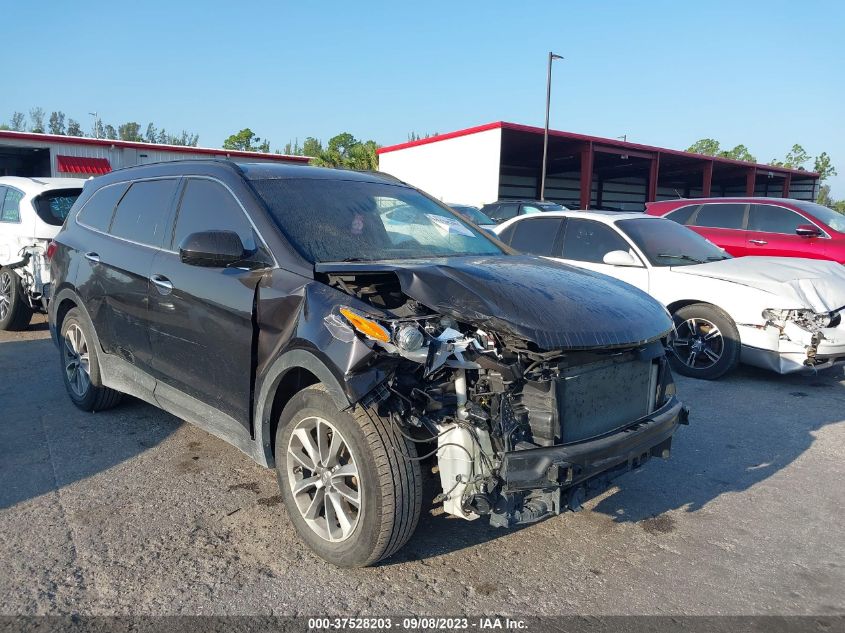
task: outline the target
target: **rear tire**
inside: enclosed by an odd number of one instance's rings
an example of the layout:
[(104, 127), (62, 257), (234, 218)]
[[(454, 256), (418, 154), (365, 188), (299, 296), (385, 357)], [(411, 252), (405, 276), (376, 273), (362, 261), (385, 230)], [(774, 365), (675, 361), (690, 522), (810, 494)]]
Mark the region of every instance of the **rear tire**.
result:
[(94, 347), (96, 339), (82, 316), (79, 308), (72, 308), (67, 313), (61, 325), (59, 351), (63, 380), (70, 399), (80, 409), (91, 412), (107, 410), (117, 405), (122, 397), (122, 393), (103, 386), (96, 351)]
[(7, 331), (17, 331), (26, 329), (32, 319), (33, 311), (28, 304), (22, 287), (21, 278), (14, 270), (5, 267), (0, 269), (0, 330)]
[(734, 322), (726, 313), (714, 305), (703, 303), (696, 303), (678, 309), (673, 315), (675, 329), (670, 340), (672, 351), (668, 355), (672, 369), (680, 374), (700, 379), (711, 380), (717, 379), (733, 369), (739, 362), (741, 345), (738, 331)]
[(362, 567), (371, 565), (393, 554), (409, 540), (418, 524), (422, 503), (422, 479), (415, 446), (400, 435), (389, 419), (381, 417), (373, 408), (358, 407), (340, 412), (324, 387), (315, 384), (294, 395), (281, 414), (275, 444), (276, 469), (282, 496), (289, 515), (300, 536), (318, 556), (340, 567)]

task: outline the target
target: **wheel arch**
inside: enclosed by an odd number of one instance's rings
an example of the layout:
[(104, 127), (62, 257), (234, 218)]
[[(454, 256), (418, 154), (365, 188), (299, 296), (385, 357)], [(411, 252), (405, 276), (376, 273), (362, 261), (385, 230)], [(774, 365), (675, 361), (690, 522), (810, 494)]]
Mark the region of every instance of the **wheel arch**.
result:
[(295, 394), (314, 384), (322, 384), (340, 411), (349, 407), (350, 403), (340, 383), (328, 367), (316, 356), (307, 350), (297, 349), (285, 353), (275, 360), (266, 373), (260, 388), (256, 405), (256, 421), (255, 438), (257, 453), (268, 467), (275, 467), (274, 447), (279, 417), (284, 407)]

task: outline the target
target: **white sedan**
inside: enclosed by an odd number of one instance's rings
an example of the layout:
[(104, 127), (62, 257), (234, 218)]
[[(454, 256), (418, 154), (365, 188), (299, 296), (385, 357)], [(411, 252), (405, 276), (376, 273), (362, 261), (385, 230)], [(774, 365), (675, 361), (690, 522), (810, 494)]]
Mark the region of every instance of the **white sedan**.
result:
[(600, 272), (632, 284), (661, 301), (672, 315), (676, 326), (671, 342), (674, 354), (669, 356), (675, 369), (685, 375), (707, 379), (718, 378), (742, 362), (784, 373), (827, 367), (845, 360), (845, 329), (841, 314), (845, 305), (845, 266), (829, 261), (796, 258), (756, 257), (734, 258), (693, 231), (673, 221), (638, 213), (570, 211), (515, 218), (496, 227), (495, 234), (514, 249)]

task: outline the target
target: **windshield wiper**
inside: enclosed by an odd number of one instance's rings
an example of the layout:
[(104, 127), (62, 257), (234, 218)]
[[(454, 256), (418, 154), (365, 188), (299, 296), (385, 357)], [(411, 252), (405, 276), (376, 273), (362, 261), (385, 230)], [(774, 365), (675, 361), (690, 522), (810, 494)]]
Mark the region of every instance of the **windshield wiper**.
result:
[(712, 256), (707, 258), (707, 261), (724, 261), (722, 260), (730, 259), (730, 257), (726, 255), (722, 256)]
[(659, 253), (656, 257), (663, 258), (672, 258), (679, 259), (696, 263), (700, 264), (706, 261), (684, 254)]

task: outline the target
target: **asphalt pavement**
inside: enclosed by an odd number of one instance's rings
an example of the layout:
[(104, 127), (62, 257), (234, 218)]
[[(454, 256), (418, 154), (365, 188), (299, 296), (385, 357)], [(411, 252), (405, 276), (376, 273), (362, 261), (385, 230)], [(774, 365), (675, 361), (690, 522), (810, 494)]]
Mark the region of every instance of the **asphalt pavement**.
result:
[(257, 465), (231, 446), (149, 405), (131, 399), (112, 411), (92, 414), (75, 409), (62, 388), (58, 357), (42, 318), (25, 333), (0, 333), (0, 614), (261, 614), (284, 615), (472, 614), (533, 615), (580, 614), (845, 614), (845, 375), (840, 367), (814, 375), (780, 376), (746, 367), (717, 382), (678, 379), (679, 393), (692, 409), (691, 423), (677, 432), (670, 461), (652, 460), (643, 468), (619, 478), (613, 488), (587, 504), (585, 509), (512, 531), (425, 513), (415, 536), (402, 551), (376, 568), (340, 571), (312, 555), (299, 541), (280, 499), (274, 473)]

